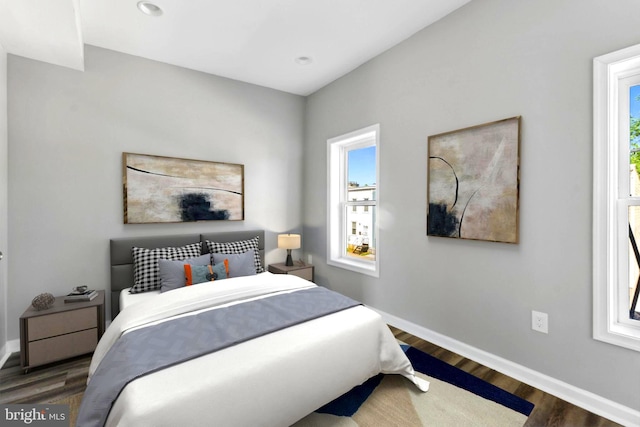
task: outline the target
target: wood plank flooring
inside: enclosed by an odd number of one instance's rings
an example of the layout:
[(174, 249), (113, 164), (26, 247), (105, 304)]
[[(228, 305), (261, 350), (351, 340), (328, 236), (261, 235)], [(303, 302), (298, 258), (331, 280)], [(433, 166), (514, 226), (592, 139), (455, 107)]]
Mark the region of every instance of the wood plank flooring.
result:
[(51, 403), (73, 395), (84, 392), (91, 358), (91, 354), (70, 359), (62, 362), (54, 363), (40, 367), (33, 368), (25, 375), (20, 366), (20, 358), (19, 353), (13, 353), (0, 371), (0, 404), (39, 403)]
[[(391, 328), (396, 338), (418, 349), (533, 403), (535, 407), (524, 427), (611, 427), (620, 425), (532, 387), (456, 354), (395, 328)], [(84, 391), (91, 355), (83, 356), (62, 362), (32, 369), (28, 374), (24, 374), (20, 368), (19, 354), (13, 354), (0, 371), (0, 403), (51, 403)]]

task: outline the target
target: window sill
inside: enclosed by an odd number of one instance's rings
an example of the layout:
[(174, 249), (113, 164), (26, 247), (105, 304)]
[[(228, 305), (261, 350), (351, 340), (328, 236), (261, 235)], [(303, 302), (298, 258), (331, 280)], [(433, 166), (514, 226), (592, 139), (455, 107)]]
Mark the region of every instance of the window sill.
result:
[(625, 330), (621, 331), (603, 331), (595, 330), (593, 338), (596, 340), (604, 342), (632, 350), (636, 351), (640, 351), (640, 340), (637, 338), (632, 338), (630, 332)]
[(336, 267), (367, 275), (375, 277), (379, 277), (378, 267), (376, 262), (368, 261), (360, 261), (356, 259), (344, 257), (334, 259), (329, 259), (326, 264)]

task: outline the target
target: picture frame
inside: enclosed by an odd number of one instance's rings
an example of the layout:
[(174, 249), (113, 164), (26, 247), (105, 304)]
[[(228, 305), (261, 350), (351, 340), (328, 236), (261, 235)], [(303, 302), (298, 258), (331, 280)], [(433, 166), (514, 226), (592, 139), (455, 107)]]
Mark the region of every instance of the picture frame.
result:
[(244, 220), (244, 165), (238, 164), (168, 157), (124, 152), (122, 156), (123, 172), (123, 203), (125, 224), (188, 222), (218, 220)]
[(427, 236), (433, 236), (510, 243), (518, 243), (519, 207), (519, 158), (521, 116), (501, 120), (435, 135), (428, 136), (427, 199)]

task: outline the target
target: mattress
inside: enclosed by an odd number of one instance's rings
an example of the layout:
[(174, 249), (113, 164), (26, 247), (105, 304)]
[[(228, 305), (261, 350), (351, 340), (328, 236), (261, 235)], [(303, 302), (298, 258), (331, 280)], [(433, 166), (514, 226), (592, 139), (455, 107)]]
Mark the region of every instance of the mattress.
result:
[[(128, 384), (114, 403), (107, 420), (107, 426), (152, 426), (156, 427), (182, 425), (197, 426), (223, 425), (228, 426), (288, 426), (379, 372), (401, 374), (425, 392), (429, 384), (414, 376), (413, 368), (379, 314), (363, 306), (357, 306), (253, 339), (141, 377)], [(217, 285), (200, 285), (155, 295), (127, 306), (109, 327), (99, 344), (91, 364), (89, 382), (99, 363), (113, 343), (127, 331), (164, 321), (175, 316), (188, 316), (195, 312), (223, 307), (280, 292), (293, 292), (316, 285), (295, 276), (264, 273), (254, 276), (228, 279)]]
[(157, 290), (140, 293), (133, 294), (129, 293), (131, 287), (124, 289), (120, 292), (119, 300), (120, 304), (120, 310), (123, 310), (127, 307), (131, 305), (139, 302), (143, 302), (154, 298), (161, 293), (160, 290)]

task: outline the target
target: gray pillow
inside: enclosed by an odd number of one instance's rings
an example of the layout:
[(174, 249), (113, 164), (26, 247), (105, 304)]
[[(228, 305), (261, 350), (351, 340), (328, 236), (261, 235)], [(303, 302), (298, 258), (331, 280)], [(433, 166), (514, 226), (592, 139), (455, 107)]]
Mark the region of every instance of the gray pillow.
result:
[(257, 273), (261, 273), (264, 272), (264, 268), (262, 267), (259, 249), (259, 235), (251, 239), (231, 242), (213, 242), (206, 239), (206, 243), (209, 253), (240, 254), (252, 249), (254, 250), (254, 265)]
[(216, 253), (211, 254), (213, 258), (213, 263), (216, 264), (223, 262), (227, 258), (229, 265), (229, 278), (245, 276), (256, 275), (256, 270), (254, 262), (255, 257), (253, 248), (252, 249), (240, 254)]
[(150, 249), (135, 247), (132, 248), (132, 252), (134, 272), (134, 284), (129, 293), (137, 293), (160, 289), (158, 259), (181, 260), (200, 256), (202, 247), (200, 242), (180, 247), (170, 247)]
[(199, 265), (209, 265), (211, 262), (211, 257), (209, 253), (195, 258), (190, 258), (182, 260), (172, 260), (158, 259), (160, 288), (161, 293), (171, 290), (180, 288), (185, 286), (185, 277), (184, 264)]

